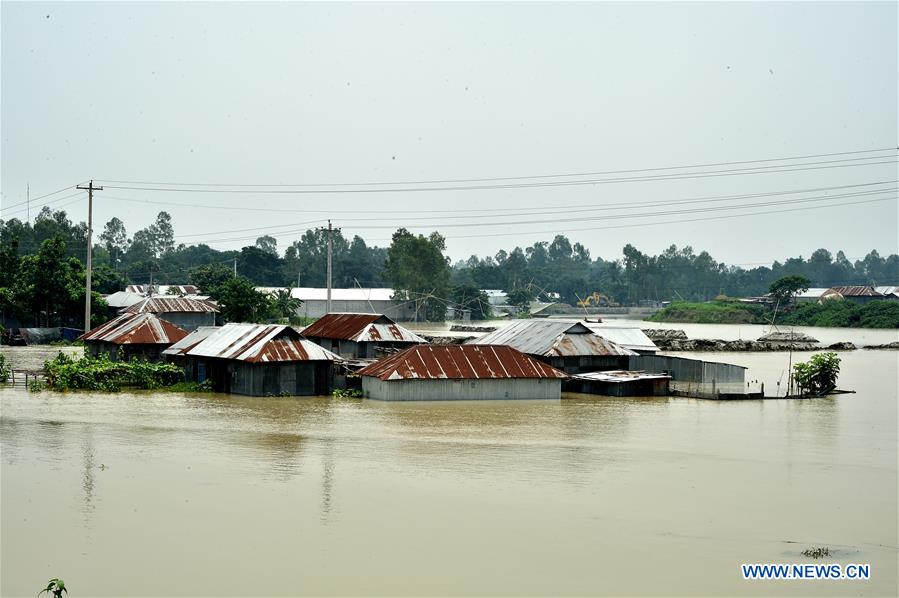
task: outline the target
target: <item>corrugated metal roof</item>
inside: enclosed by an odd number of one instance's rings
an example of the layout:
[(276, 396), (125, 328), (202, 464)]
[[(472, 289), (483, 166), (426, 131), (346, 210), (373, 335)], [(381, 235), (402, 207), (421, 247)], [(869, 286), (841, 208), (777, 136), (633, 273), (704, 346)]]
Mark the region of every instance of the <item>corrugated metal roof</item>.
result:
[(108, 295), (104, 298), (108, 306), (114, 308), (126, 308), (142, 301), (146, 298), (144, 295), (126, 290), (127, 291), (118, 291)]
[(871, 296), (876, 297), (883, 296), (879, 293), (871, 286), (855, 285), (857, 286), (835, 286), (829, 289), (845, 297), (850, 296)]
[(899, 286), (878, 286), (874, 287), (875, 291), (885, 296), (894, 295), (899, 295)]
[(395, 342), (426, 343), (426, 340), (401, 326), (385, 315), (379, 314), (351, 313), (329, 313), (324, 316), (303, 330), (303, 336), (310, 338), (339, 339), (350, 340), (356, 342), (371, 342), (386, 341)]
[(417, 345), (379, 361), (359, 371), (359, 375), (376, 377), (381, 380), (436, 379), (465, 379), (566, 378), (565, 374), (506, 345)]
[(201, 326), (174, 344), (162, 351), (162, 355), (182, 355), (220, 328), (215, 326)]
[(648, 373), (640, 371), (616, 370), (614, 371), (591, 372), (572, 376), (579, 379), (618, 383), (628, 382), (638, 380), (667, 379), (672, 379), (670, 375), (658, 373)]
[[(194, 285), (152, 285), (152, 291), (154, 295), (168, 295), (170, 290), (175, 290), (182, 295), (196, 295), (200, 293), (199, 288)], [(128, 285), (125, 290), (128, 292), (139, 294), (146, 296), (150, 290), (150, 285)]]
[(188, 333), (177, 326), (151, 313), (143, 313), (139, 314), (125, 313), (83, 334), (80, 338), (86, 341), (100, 341), (118, 344), (163, 344), (168, 345), (183, 339)]
[(636, 351), (650, 351), (654, 352), (659, 351), (658, 347), (640, 328), (626, 327), (617, 327), (601, 324), (585, 323), (589, 328), (599, 335), (625, 348)]
[(563, 320), (517, 320), (482, 337), (471, 340), (466, 344), (489, 345), (508, 345), (524, 353), (541, 356), (609, 356), (636, 355), (637, 353), (619, 345), (595, 333), (583, 323)]
[(341, 361), (340, 357), (310, 341), (304, 339), (295, 330), (285, 325), (275, 325), (230, 323), (215, 330), (193, 347), (182, 353), (186, 355), (211, 357), (236, 360), (254, 363), (308, 361)]
[(125, 311), (132, 313), (142, 313), (146, 312), (153, 313), (196, 312), (214, 313), (219, 311), (217, 306), (212, 301), (208, 300), (184, 297), (177, 297), (173, 296), (159, 297), (154, 296), (146, 299), (127, 308)]
[(818, 299), (825, 293), (830, 289), (828, 288), (809, 288), (801, 293), (799, 293), (792, 296), (796, 299)]
[[(395, 291), (389, 288), (332, 288), (332, 301), (391, 301)], [(325, 301), (327, 297), (327, 288), (319, 288), (299, 287), (290, 289), (292, 297), (305, 301)], [(257, 291), (271, 294), (281, 290), (286, 290), (286, 287), (256, 287)]]

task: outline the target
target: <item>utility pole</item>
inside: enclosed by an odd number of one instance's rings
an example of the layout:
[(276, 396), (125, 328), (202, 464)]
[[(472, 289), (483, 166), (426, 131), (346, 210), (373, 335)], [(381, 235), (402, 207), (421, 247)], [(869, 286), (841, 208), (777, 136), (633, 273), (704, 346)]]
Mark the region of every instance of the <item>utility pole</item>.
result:
[(27, 212), (26, 221), (30, 224), (30, 183), (26, 183), (26, 208)]
[(327, 313), (331, 312), (332, 280), (332, 250), (333, 246), (332, 239), (332, 235), (334, 231), (340, 232), (339, 228), (333, 228), (329, 218), (327, 230), (323, 227), (318, 230), (327, 231), (328, 235), (327, 244), (327, 284), (326, 307)]
[(233, 261), (233, 277), (236, 278), (237, 276), (237, 258), (235, 257)]
[(92, 260), (92, 200), (94, 191), (102, 191), (104, 187), (95, 187), (92, 179), (87, 187), (78, 185), (77, 189), (88, 191), (88, 216), (87, 239), (86, 283), (84, 328), (86, 332), (91, 329), (90, 323), (91, 305)]

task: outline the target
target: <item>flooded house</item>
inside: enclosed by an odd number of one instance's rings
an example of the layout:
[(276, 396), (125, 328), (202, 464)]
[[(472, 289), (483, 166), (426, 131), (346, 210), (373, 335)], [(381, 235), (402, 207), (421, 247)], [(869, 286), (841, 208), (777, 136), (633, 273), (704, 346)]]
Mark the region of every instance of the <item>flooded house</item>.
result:
[(826, 300), (841, 299), (851, 301), (855, 303), (863, 304), (878, 300), (889, 300), (895, 298), (891, 295), (886, 295), (872, 286), (856, 285), (851, 286), (835, 286), (830, 288), (821, 298)]
[(166, 353), (167, 359), (183, 362), (187, 379), (200, 383), (210, 379), (215, 390), (221, 392), (255, 396), (297, 395), (295, 396), (327, 395), (333, 388), (334, 368), (340, 357), (304, 338), (294, 329), (285, 325), (230, 323), (218, 328), (200, 328), (182, 341), (179, 347)]
[(188, 297), (168, 296), (152, 296), (144, 299), (126, 308), (123, 313), (153, 313), (159, 317), (171, 322), (188, 331), (193, 331), (202, 326), (214, 326), (216, 322), (216, 315), (219, 311), (217, 306), (212, 300)]
[(507, 345), (417, 345), (383, 359), (360, 370), (364, 397), (377, 400), (395, 401), (546, 399), (561, 399), (561, 381), (568, 375)]
[(547, 319), (545, 320), (519, 320), (467, 343), (473, 345), (506, 345), (570, 374), (607, 370), (627, 369), (629, 357), (636, 356), (637, 352), (622, 346), (594, 332), (585, 323), (562, 320)]
[(392, 350), (401, 350), (416, 344), (423, 344), (427, 341), (383, 314), (355, 313), (331, 313), (324, 316), (303, 330), (303, 336), (334, 353), (346, 358), (367, 359), (374, 358)]
[(606, 324), (586, 322), (585, 324), (596, 333), (604, 338), (609, 340), (620, 346), (631, 350), (641, 355), (654, 355), (660, 351), (659, 347), (653, 342), (641, 328), (631, 327), (611, 326)]
[(83, 334), (79, 338), (84, 341), (86, 353), (94, 357), (104, 355), (115, 362), (120, 356), (125, 360), (137, 358), (155, 362), (162, 358), (162, 351), (187, 336), (188, 332), (174, 324), (151, 313), (125, 313)]
[(679, 393), (692, 396), (738, 395), (747, 393), (746, 378), (747, 367), (732, 364), (668, 355), (638, 355), (629, 359), (629, 370), (638, 371), (661, 372), (671, 377), (670, 389)]
[(664, 373), (649, 373), (642, 371), (619, 370), (583, 373), (574, 376), (566, 390), (590, 394), (621, 397), (634, 396), (666, 396), (670, 394), (669, 388), (671, 376)]

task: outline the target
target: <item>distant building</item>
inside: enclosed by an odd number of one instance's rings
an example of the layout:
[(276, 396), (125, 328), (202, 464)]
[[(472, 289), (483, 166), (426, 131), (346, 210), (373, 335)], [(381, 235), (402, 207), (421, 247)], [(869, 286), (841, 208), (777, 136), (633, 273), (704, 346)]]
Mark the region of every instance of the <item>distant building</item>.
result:
[(331, 313), (322, 317), (301, 332), (304, 337), (345, 358), (373, 358), (377, 356), (378, 351), (404, 349), (412, 345), (427, 343), (425, 339), (417, 335), (383, 314), (353, 313)]
[(638, 353), (622, 346), (594, 332), (583, 323), (554, 319), (515, 320), (482, 337), (471, 340), (466, 344), (479, 345), (507, 345), (542, 361), (569, 374), (592, 371), (626, 369), (628, 365), (628, 358)]
[(371, 399), (394, 401), (477, 400), (508, 399), (561, 399), (561, 380), (567, 378), (565, 373), (505, 345), (417, 345), (381, 360), (359, 371), (364, 396)]
[(151, 313), (125, 313), (91, 330), (79, 337), (85, 343), (86, 351), (89, 355), (96, 357), (102, 354), (114, 361), (118, 360), (120, 351), (124, 360), (138, 358), (150, 361), (160, 360), (162, 351), (188, 335), (187, 331)]
[(132, 305), (126, 309), (124, 313), (152, 313), (189, 331), (193, 331), (202, 326), (214, 326), (216, 322), (216, 315), (219, 310), (215, 303), (207, 299), (200, 299), (187, 297), (165, 296), (152, 296)]
[(865, 286), (857, 285), (855, 286), (835, 286), (830, 288), (822, 297), (824, 299), (838, 299), (840, 298), (862, 304), (877, 300), (883, 300), (888, 298), (871, 286)]
[(884, 299), (891, 300), (899, 300), (899, 286), (874, 286), (875, 291), (881, 294)]
[[(415, 319), (415, 304), (411, 302), (393, 299), (394, 290), (387, 288), (332, 288), (331, 312), (343, 312), (384, 314), (396, 321), (411, 321)], [(297, 311), (297, 315), (309, 318), (320, 318), (328, 313), (326, 288), (317, 288), (301, 287), (291, 289), (291, 297), (302, 300), (302, 304)], [(257, 291), (272, 294), (279, 290), (287, 290), (282, 287), (257, 287)]]
[(820, 302), (829, 289), (827, 288), (810, 288), (793, 296), (794, 303), (813, 303)]
[(329, 394), (333, 386), (334, 366), (341, 358), (304, 338), (290, 326), (236, 323), (230, 323), (218, 328), (200, 328), (166, 353), (167, 358), (184, 364), (187, 379), (197, 382), (212, 380), (213, 388), (220, 392), (257, 396), (297, 395), (301, 396)]
[(199, 288), (194, 285), (128, 285), (124, 291), (128, 292), (145, 296), (198, 296), (200, 292)]

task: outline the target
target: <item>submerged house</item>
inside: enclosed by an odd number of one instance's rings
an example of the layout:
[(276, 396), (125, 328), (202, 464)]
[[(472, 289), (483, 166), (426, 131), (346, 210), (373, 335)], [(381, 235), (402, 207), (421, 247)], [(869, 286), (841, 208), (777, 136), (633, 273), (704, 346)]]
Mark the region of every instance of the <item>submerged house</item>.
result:
[(329, 313), (302, 331), (304, 337), (345, 358), (374, 358), (379, 350), (401, 350), (413, 345), (428, 343), (425, 339), (415, 334), (383, 314), (353, 313)]
[(527, 354), (569, 374), (606, 370), (627, 369), (629, 357), (638, 353), (600, 336), (581, 322), (547, 319), (545, 320), (519, 320), (477, 339), (470, 340), (467, 344), (474, 345), (507, 345)]
[(618, 345), (636, 352), (641, 355), (653, 355), (659, 352), (659, 348), (646, 334), (641, 328), (631, 327), (610, 326), (606, 324), (596, 324), (588, 322), (589, 328), (602, 337), (611, 341)]
[(169, 351), (166, 357), (174, 361), (183, 360), (187, 379), (196, 382), (211, 380), (215, 391), (255, 396), (288, 395), (326, 395), (333, 388), (334, 366), (342, 358), (301, 337), (298, 332), (286, 325), (230, 323), (222, 327), (198, 329), (180, 343), (180, 348)]
[(417, 345), (374, 363), (359, 371), (364, 398), (393, 401), (428, 400), (561, 399), (561, 380), (567, 378), (566, 374), (511, 347), (503, 345)]
[(621, 397), (630, 396), (666, 396), (671, 393), (669, 388), (671, 376), (663, 373), (649, 373), (641, 371), (633, 371), (622, 370), (614, 371), (591, 372), (575, 376), (571, 383), (570, 390), (590, 394)]
[(154, 296), (142, 300), (125, 309), (123, 313), (152, 313), (189, 331), (195, 330), (201, 326), (214, 326), (216, 322), (216, 315), (219, 310), (215, 303), (207, 299), (171, 296)]
[(163, 350), (187, 336), (188, 332), (172, 323), (158, 317), (151, 313), (125, 313), (85, 333), (79, 338), (84, 341), (87, 354), (94, 357), (105, 355), (112, 361), (118, 360), (120, 353), (124, 360), (136, 358), (152, 361), (161, 359)]

